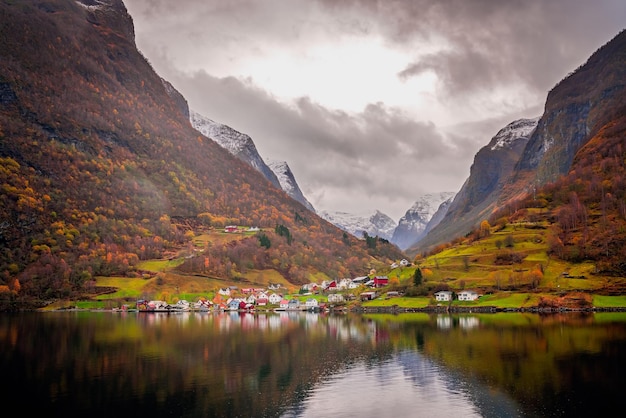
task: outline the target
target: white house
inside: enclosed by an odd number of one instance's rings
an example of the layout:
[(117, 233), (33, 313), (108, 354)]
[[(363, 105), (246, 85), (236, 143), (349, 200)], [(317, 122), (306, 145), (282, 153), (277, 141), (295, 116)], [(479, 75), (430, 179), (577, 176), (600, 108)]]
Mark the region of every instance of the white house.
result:
[(452, 292), (450, 291), (439, 291), (434, 294), (437, 301), (450, 301), (452, 298)]
[(271, 293), (273, 294), (270, 294), (268, 299), (270, 304), (279, 304), (283, 298), (281, 295), (275, 293)]
[(328, 302), (331, 303), (339, 303), (344, 302), (344, 298), (343, 294), (342, 294), (336, 293), (338, 294), (329, 294), (328, 297)]
[(219, 294), (225, 296), (230, 296), (231, 292), (229, 288), (220, 288), (218, 291)]
[(477, 292), (469, 290), (464, 290), (458, 293), (458, 300), (461, 301), (472, 301), (477, 300), (479, 296)]
[(305, 303), (306, 308), (308, 309), (317, 308), (319, 305), (318, 300), (313, 298), (308, 298)]
[(405, 259), (403, 259), (400, 261), (400, 265), (403, 266), (407, 266), (409, 265), (409, 261)]

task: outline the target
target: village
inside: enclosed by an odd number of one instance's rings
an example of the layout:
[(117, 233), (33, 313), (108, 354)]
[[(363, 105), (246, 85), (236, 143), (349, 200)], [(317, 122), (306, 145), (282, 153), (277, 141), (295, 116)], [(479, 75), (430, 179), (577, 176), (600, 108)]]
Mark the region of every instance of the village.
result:
[[(320, 284), (316, 283), (304, 284), (297, 295), (284, 296), (282, 286), (277, 284), (270, 284), (267, 288), (239, 288), (235, 286), (230, 286), (218, 289), (213, 299), (201, 298), (192, 303), (186, 300), (180, 300), (173, 304), (158, 300), (139, 299), (134, 310), (142, 312), (175, 312), (198, 311), (202, 312), (215, 311), (228, 311), (251, 312), (256, 310), (271, 311), (299, 311), (326, 312), (337, 308), (341, 309), (345, 308), (346, 303), (357, 298), (353, 290), (358, 289), (363, 290), (357, 295), (362, 302), (371, 301), (381, 297), (390, 298), (403, 296), (402, 292), (389, 289), (389, 276), (363, 276), (352, 279), (346, 278), (340, 280), (324, 281)], [(456, 294), (457, 299), (461, 301), (473, 301), (481, 297), (477, 292), (470, 290), (464, 290)], [(455, 293), (451, 291), (444, 290), (433, 293), (436, 302), (449, 302), (453, 300)], [(129, 306), (124, 306), (122, 310), (129, 310)]]

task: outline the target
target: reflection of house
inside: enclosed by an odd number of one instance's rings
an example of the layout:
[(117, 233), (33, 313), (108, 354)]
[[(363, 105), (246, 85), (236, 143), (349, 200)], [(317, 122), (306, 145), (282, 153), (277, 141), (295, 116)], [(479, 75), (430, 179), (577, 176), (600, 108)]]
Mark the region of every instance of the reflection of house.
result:
[(450, 291), (439, 291), (434, 294), (437, 301), (448, 301), (452, 300), (452, 292)]
[(479, 296), (477, 292), (468, 290), (465, 290), (458, 293), (458, 300), (461, 301), (472, 301), (477, 300)]

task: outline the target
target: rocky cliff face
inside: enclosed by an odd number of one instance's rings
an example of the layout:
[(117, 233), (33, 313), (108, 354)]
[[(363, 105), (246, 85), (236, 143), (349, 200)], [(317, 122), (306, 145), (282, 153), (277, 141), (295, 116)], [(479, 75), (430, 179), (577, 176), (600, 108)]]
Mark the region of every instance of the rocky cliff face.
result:
[(547, 96), (545, 111), (516, 168), (517, 173), (513, 180), (524, 178), (524, 173), (533, 172), (533, 180), (538, 184), (544, 184), (555, 180), (569, 170), (576, 152), (609, 120), (626, 106), (626, 32), (624, 31), (595, 52), (588, 61), (554, 87)]
[(522, 148), (524, 142), (516, 141), (510, 149), (506, 148), (508, 155), (501, 152), (496, 157), (488, 146), (480, 150), (476, 157), (469, 177), (457, 195), (440, 225), (432, 230), (416, 247), (407, 251), (414, 252), (448, 241), (469, 231), (483, 219), (487, 219), (495, 210), (529, 194), (537, 187), (554, 181), (569, 171), (574, 158), (581, 149), (606, 123), (623, 114), (626, 108), (626, 31), (623, 31), (609, 42), (600, 48), (582, 65), (553, 88), (548, 94), (544, 112)]
[[(471, 230), (474, 225), (487, 217), (497, 201), (503, 186), (510, 176), (526, 145), (532, 133), (536, 128), (539, 118), (521, 119), (513, 122), (503, 128), (492, 138), (490, 142), (477, 153), (471, 168), (469, 177), (451, 202), (445, 208), (445, 214), (436, 225), (431, 225), (427, 234), (418, 242), (414, 242), (407, 252), (412, 253), (418, 253), (421, 248), (450, 240), (456, 236)], [(438, 213), (438, 219), (443, 216)]]

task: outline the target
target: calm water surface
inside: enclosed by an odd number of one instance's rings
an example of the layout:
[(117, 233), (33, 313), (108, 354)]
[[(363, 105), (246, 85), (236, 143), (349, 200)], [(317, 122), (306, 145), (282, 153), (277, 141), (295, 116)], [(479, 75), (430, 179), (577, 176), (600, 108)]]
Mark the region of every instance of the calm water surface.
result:
[(213, 313), (54, 312), (0, 315), (0, 397), (6, 405), (19, 405), (20, 415), (25, 416), (109, 417), (113, 416), (172, 417), (562, 417), (611, 415), (622, 408), (626, 393), (626, 314), (569, 314), (545, 316), (516, 313), (456, 316), (419, 314), (381, 315), (329, 315), (290, 312), (261, 314)]

